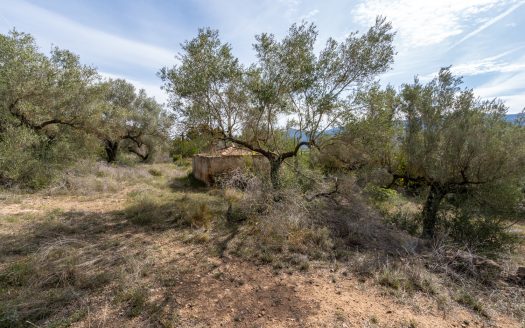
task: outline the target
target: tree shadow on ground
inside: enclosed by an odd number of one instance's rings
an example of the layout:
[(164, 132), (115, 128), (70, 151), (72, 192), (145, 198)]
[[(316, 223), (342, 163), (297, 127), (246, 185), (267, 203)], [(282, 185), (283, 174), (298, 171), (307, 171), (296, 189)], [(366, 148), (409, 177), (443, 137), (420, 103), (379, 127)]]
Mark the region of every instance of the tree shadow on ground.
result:
[[(217, 261), (223, 261), (209, 252), (210, 247), (191, 238), (205, 232), (205, 228), (194, 228), (183, 220), (177, 206), (168, 202), (144, 208), (152, 219), (138, 222), (129, 217), (133, 209), (100, 213), (78, 211), (60, 212), (56, 211), (18, 222), (17, 230), (0, 232), (0, 288), (6, 292), (0, 298), (0, 327), (24, 326), (28, 324), (45, 325), (63, 322), (89, 320), (93, 324), (102, 318), (97, 314), (105, 311), (117, 317), (111, 323), (104, 321), (105, 326), (134, 325), (164, 325), (169, 322), (191, 326), (197, 324), (214, 324), (221, 319), (226, 325), (251, 326), (253, 322), (264, 321), (261, 311), (278, 320), (304, 316), (311, 310), (309, 306), (302, 304), (298, 295), (289, 288), (280, 285), (270, 277), (253, 278), (255, 270), (250, 263), (239, 265), (228, 279), (217, 271)], [(256, 279), (269, 279), (270, 283), (257, 281)], [(264, 290), (259, 289), (261, 284), (269, 284)]]

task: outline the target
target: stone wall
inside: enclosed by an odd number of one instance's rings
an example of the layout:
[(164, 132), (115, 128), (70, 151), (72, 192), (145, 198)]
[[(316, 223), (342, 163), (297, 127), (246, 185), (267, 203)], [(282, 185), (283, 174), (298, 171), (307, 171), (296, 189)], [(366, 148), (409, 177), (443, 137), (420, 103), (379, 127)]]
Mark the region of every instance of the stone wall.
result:
[(209, 185), (213, 183), (215, 177), (238, 168), (245, 169), (252, 169), (257, 172), (269, 172), (269, 162), (263, 155), (240, 155), (218, 156), (195, 155), (193, 158), (192, 167), (193, 176), (197, 179)]

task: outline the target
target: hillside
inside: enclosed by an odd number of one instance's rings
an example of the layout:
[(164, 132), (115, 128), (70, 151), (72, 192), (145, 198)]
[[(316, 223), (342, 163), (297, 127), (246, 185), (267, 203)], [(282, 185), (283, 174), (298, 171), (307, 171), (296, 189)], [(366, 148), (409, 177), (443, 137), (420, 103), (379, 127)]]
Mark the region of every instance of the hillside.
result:
[[(303, 230), (286, 254), (276, 249), (250, 249), (250, 244), (258, 238), (252, 222), (227, 223), (227, 200), (233, 196), (218, 189), (193, 186), (187, 176), (188, 168), (167, 164), (118, 167), (86, 164), (69, 173), (65, 179), (46, 190), (34, 194), (7, 192), (1, 193), (0, 222), (0, 286), (3, 291), (0, 298), (0, 327), (36, 326), (48, 327), (313, 327), (519, 327), (524, 318), (523, 289), (502, 280), (488, 290), (465, 277), (455, 282), (449, 278), (451, 273), (425, 267), (426, 257), (433, 256), (431, 251), (418, 250), (418, 240), (401, 231), (380, 224), (381, 217), (356, 195), (350, 198), (341, 196), (336, 205), (322, 206), (321, 215), (344, 221), (349, 231), (338, 239), (333, 229), (326, 237)], [(326, 240), (345, 240), (346, 246), (339, 242), (328, 248), (321, 247)], [(328, 253), (315, 255), (316, 250)]]

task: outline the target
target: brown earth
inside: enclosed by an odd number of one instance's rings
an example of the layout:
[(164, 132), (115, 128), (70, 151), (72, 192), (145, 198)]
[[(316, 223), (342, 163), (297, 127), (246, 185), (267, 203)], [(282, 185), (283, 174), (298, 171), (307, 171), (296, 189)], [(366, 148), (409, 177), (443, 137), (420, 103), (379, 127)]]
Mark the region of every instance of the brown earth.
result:
[[(26, 195), (19, 202), (0, 205), (0, 239), (5, 252), (0, 259), (1, 269), (16, 260), (19, 255), (5, 251), (32, 242), (42, 245), (53, 240), (61, 240), (65, 243), (74, 240), (102, 250), (84, 263), (86, 269), (92, 269), (101, 258), (120, 255), (140, 267), (140, 272), (133, 282), (146, 289), (147, 304), (154, 304), (154, 309), (132, 317), (126, 315), (123, 307), (114, 302), (115, 290), (111, 284), (96, 292), (84, 294), (80, 301), (88, 313), (79, 320), (72, 323), (71, 327), (145, 327), (152, 326), (199, 327), (520, 327), (520, 322), (493, 312), (489, 320), (455, 303), (442, 310), (437, 301), (423, 294), (407, 296), (393, 295), (370, 280), (357, 279), (342, 263), (315, 262), (307, 272), (280, 270), (227, 256), (222, 258), (211, 254), (205, 244), (187, 243), (185, 233), (176, 229), (151, 230), (131, 225), (114, 213), (126, 207), (127, 189), (112, 195), (90, 196), (62, 196)], [(66, 218), (64, 222), (73, 229), (68, 235), (57, 233), (35, 237), (36, 226), (29, 219), (5, 220), (25, 213), (42, 214), (58, 209)], [(67, 306), (54, 317), (67, 316)]]

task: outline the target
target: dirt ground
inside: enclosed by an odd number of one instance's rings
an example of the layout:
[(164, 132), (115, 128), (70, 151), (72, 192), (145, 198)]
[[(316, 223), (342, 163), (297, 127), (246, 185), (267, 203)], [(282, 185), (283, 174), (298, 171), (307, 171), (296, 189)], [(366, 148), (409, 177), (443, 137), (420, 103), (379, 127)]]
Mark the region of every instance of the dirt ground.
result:
[[(522, 327), (518, 321), (493, 312), (489, 320), (458, 304), (450, 304), (444, 309), (433, 298), (420, 294), (404, 297), (394, 295), (372, 282), (355, 277), (343, 263), (314, 262), (308, 271), (276, 270), (269, 266), (259, 265), (231, 256), (222, 257), (211, 254), (204, 243), (187, 243), (185, 233), (174, 228), (159, 231), (131, 225), (115, 212), (126, 208), (129, 188), (114, 193), (86, 196), (31, 194), (17, 196), (16, 200), (5, 198), (0, 201), (0, 238), (5, 249), (0, 260), (1, 269), (21, 256), (14, 249), (33, 241), (39, 247), (58, 240), (68, 243), (72, 240), (82, 244), (83, 250), (95, 249), (94, 254), (79, 265), (91, 268), (104, 256), (121, 256), (141, 269), (129, 286), (139, 286), (145, 290), (146, 299), (139, 315), (129, 316), (124, 308), (115, 302), (115, 286), (110, 283), (104, 287), (91, 292), (87, 292), (70, 302), (72, 307), (80, 306), (87, 311), (77, 320), (66, 325), (73, 327), (145, 327), (152, 326), (198, 327), (433, 327)], [(36, 236), (37, 227), (30, 219), (13, 219), (28, 213), (35, 215), (54, 212), (63, 218), (61, 222), (70, 228)], [(52, 314), (51, 318), (68, 317), (67, 306)], [(45, 327), (51, 320), (40, 324), (28, 322), (28, 326)]]

